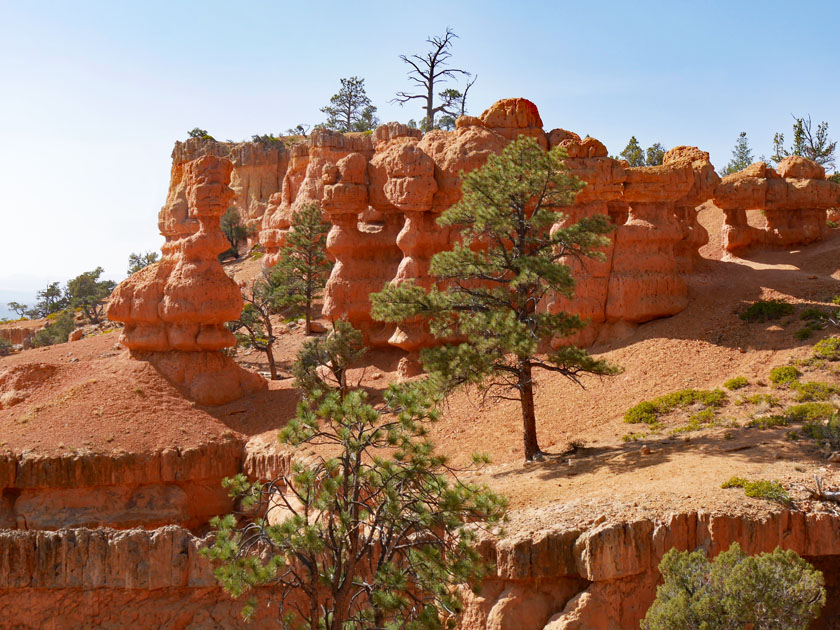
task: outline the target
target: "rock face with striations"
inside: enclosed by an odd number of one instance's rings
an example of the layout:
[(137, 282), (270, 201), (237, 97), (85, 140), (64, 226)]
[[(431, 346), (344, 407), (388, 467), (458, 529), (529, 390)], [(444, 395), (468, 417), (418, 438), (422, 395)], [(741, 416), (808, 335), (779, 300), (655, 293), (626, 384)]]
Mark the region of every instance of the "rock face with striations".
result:
[(185, 176), (185, 165), (205, 155), (226, 158), (232, 163), (230, 185), (234, 195), (226, 202), (238, 211), (242, 221), (256, 232), (260, 226), (271, 196), (280, 191), (290, 160), (290, 152), (282, 141), (225, 143), (208, 138), (191, 138), (183, 142), (176, 142), (172, 154), (172, 165), (169, 189), (165, 205), (161, 211), (161, 220), (179, 221), (184, 229), (195, 229), (196, 223), (187, 221), (187, 182)]
[(411, 282), (430, 287), (429, 264), (433, 254), (449, 248), (457, 235), (436, 223), (437, 216), (460, 200), (461, 173), (480, 168), (491, 154), (498, 153), (519, 135), (532, 137), (545, 149), (560, 145), (566, 150), (569, 170), (588, 184), (572, 206), (563, 210), (569, 222), (594, 214), (609, 215), (617, 227), (603, 261), (568, 262), (576, 267), (578, 282), (575, 300), (550, 299), (544, 308), (573, 310), (594, 324), (574, 339), (555, 339), (555, 343), (592, 343), (602, 328), (618, 322), (637, 323), (679, 312), (688, 303), (683, 275), (690, 272), (699, 247), (709, 239), (696, 220), (696, 206), (709, 198), (718, 180), (707, 154), (693, 147), (672, 148), (661, 167), (633, 169), (609, 157), (603, 143), (559, 128), (546, 133), (536, 105), (524, 98), (498, 100), (479, 117), (461, 116), (454, 131), (435, 130), (425, 134), (396, 123), (380, 126), (371, 136), (315, 131), (306, 143), (294, 145), (281, 192), (273, 195), (263, 221), (260, 239), (266, 249), (266, 265), (274, 265), (293, 211), (305, 203), (318, 201), (332, 224), (327, 247), (336, 263), (326, 289), (324, 311), (329, 318), (345, 318), (363, 331), (370, 345), (399, 347), (410, 352), (435, 342), (421, 321), (405, 322), (397, 326), (372, 321), (368, 295), (389, 283)]
[(228, 160), (209, 155), (187, 163), (183, 168), (188, 209), (184, 217), (161, 213), (161, 231), (166, 238), (161, 261), (134, 274), (118, 286), (112, 295), (108, 310), (108, 318), (125, 323), (121, 341), (137, 358), (150, 361), (166, 377), (187, 389), (191, 397), (202, 404), (223, 404), (264, 386), (264, 381), (257, 375), (242, 369), (218, 351), (235, 344), (235, 339), (224, 324), (238, 317), (242, 307), (240, 289), (225, 273), (215, 256), (227, 248), (227, 242), (219, 227), (220, 219), (234, 194), (228, 185), (233, 164)]
[[(799, 156), (785, 157), (775, 170), (760, 161), (742, 170), (724, 177), (714, 192), (714, 203), (724, 211), (726, 217), (724, 229), (724, 246), (730, 252), (756, 244), (786, 246), (811, 243), (822, 238), (826, 231), (826, 214), (828, 209), (840, 205), (840, 185), (825, 179), (824, 169), (816, 163)], [(764, 227), (756, 227), (748, 224), (747, 215), (748, 210), (761, 210), (764, 214)]]

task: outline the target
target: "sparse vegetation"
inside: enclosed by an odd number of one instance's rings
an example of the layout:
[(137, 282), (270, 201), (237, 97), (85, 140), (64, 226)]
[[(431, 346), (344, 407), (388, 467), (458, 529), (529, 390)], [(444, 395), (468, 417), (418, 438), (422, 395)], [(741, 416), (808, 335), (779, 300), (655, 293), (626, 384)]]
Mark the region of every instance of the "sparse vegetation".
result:
[(32, 343), (33, 347), (40, 347), (67, 342), (70, 333), (75, 329), (74, 317), (70, 311), (64, 311), (55, 318), (55, 319), (33, 335)]
[(788, 422), (788, 418), (783, 415), (776, 414), (768, 416), (758, 416), (751, 419), (747, 424), (748, 427), (753, 428), (767, 429), (782, 426), (787, 426)]
[(751, 627), (757, 630), (807, 630), (820, 613), (826, 601), (823, 575), (793, 551), (777, 549), (773, 552), (750, 556), (745, 555), (737, 543), (733, 543), (728, 550), (721, 553), (711, 562), (704, 551), (680, 551), (673, 549), (667, 552), (658, 566), (664, 582), (657, 589), (657, 596), (641, 625), (642, 630), (733, 630)]
[(732, 391), (738, 390), (748, 386), (749, 382), (747, 378), (742, 376), (738, 376), (730, 379), (724, 382), (724, 387), (729, 390)]
[(797, 383), (795, 386), (796, 393), (795, 398), (797, 402), (822, 401), (829, 400), (831, 397), (840, 393), (840, 388), (830, 384), (822, 382), (808, 382), (806, 383)]
[(777, 397), (769, 394), (757, 393), (750, 395), (741, 397), (736, 404), (741, 405), (747, 404), (758, 405), (765, 405), (769, 407), (773, 407), (781, 405)]
[(326, 391), (337, 389), (341, 398), (345, 397), (349, 390), (347, 379), (347, 371), (359, 361), (366, 351), (361, 333), (345, 320), (337, 320), (328, 336), (306, 340), (297, 356), (292, 372), (296, 379), (296, 385), (306, 391)]
[(0, 338), (0, 356), (6, 356), (11, 352), (12, 348), (12, 344), (10, 340), (4, 338)]
[(699, 404), (706, 408), (719, 407), (727, 402), (727, 394), (721, 389), (709, 390), (683, 389), (661, 396), (651, 401), (642, 401), (625, 412), (624, 421), (628, 423), (639, 423), (652, 424), (657, 422), (660, 417), (678, 408), (686, 408), (692, 405)]
[(759, 322), (765, 322), (779, 319), (785, 316), (791, 315), (794, 311), (794, 306), (791, 304), (779, 299), (772, 299), (768, 300), (760, 300), (753, 303), (744, 310), (739, 316), (743, 320), (750, 323)]
[(813, 349), (813, 356), (817, 358), (833, 361), (837, 361), (840, 360), (840, 337), (829, 337), (818, 342)]
[(722, 484), (721, 488), (725, 489), (734, 487), (743, 488), (746, 496), (753, 498), (759, 498), (781, 503), (785, 504), (789, 504), (791, 500), (790, 496), (780, 482), (773, 480), (758, 480), (752, 481), (738, 477), (733, 477)]
[(790, 387), (796, 383), (797, 383), (802, 374), (796, 367), (788, 365), (786, 366), (779, 366), (771, 369), (769, 376), (770, 382), (777, 387)]

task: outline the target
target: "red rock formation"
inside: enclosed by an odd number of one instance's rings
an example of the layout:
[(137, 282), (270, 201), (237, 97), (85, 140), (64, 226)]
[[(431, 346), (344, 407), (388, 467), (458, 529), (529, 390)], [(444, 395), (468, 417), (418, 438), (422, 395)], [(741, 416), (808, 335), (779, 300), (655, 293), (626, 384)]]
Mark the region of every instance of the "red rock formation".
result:
[[(190, 396), (203, 404), (223, 404), (264, 386), (264, 381), (257, 375), (241, 369), (234, 362), (216, 351), (235, 344), (235, 337), (226, 329), (225, 322), (238, 318), (242, 305), (239, 288), (224, 272), (216, 257), (228, 245), (219, 227), (220, 218), (234, 194), (227, 185), (232, 168), (230, 161), (212, 156), (205, 156), (184, 165), (189, 213), (181, 220), (169, 215), (161, 221), (162, 233), (166, 238), (161, 261), (134, 274), (115, 289), (108, 308), (108, 318), (126, 323), (120, 340), (137, 358), (148, 360), (169, 379), (188, 389)], [(190, 229), (197, 223), (197, 232)]]
[(718, 180), (707, 154), (692, 147), (678, 147), (669, 151), (662, 167), (634, 169), (608, 157), (606, 147), (594, 138), (581, 139), (577, 134), (559, 128), (545, 134), (536, 105), (522, 98), (499, 100), (479, 117), (460, 117), (454, 131), (420, 132), (395, 123), (381, 126), (370, 136), (315, 132), (308, 142), (294, 146), (282, 192), (274, 195), (264, 219), (261, 240), (267, 250), (266, 265), (274, 264), (293, 210), (303, 203), (319, 201), (333, 224), (327, 248), (337, 262), (325, 291), (325, 314), (331, 318), (345, 317), (363, 331), (371, 345), (390, 345), (411, 351), (434, 342), (422, 322), (404, 322), (397, 327), (371, 321), (368, 295), (389, 282), (412, 282), (428, 287), (433, 282), (428, 273), (431, 256), (451, 246), (454, 234), (436, 223), (437, 216), (460, 200), (460, 174), (481, 167), (489, 155), (498, 153), (519, 134), (535, 138), (544, 148), (563, 146), (571, 172), (588, 183), (573, 205), (564, 211), (569, 222), (594, 214), (610, 215), (619, 227), (612, 236), (614, 244), (605, 250), (605, 261), (568, 261), (577, 270), (578, 284), (574, 301), (554, 300), (545, 308), (571, 310), (589, 319), (594, 324), (576, 338), (555, 341), (590, 344), (597, 335), (601, 324), (636, 323), (677, 313), (687, 304), (684, 274), (690, 272), (698, 248), (709, 239), (696, 220), (696, 207), (709, 197)]
[[(530, 532), (486, 545), (485, 552), (496, 564), (496, 577), (489, 580), (478, 596), (474, 596), (468, 603), (463, 630), (498, 630), (512, 628), (535, 628), (545, 630), (606, 630), (637, 627), (655, 597), (659, 575), (657, 567), (664, 553), (673, 548), (684, 550), (705, 549), (712, 557), (737, 541), (748, 555), (773, 551), (777, 546), (795, 551), (809, 560), (836, 573), (837, 564), (825, 563), (840, 554), (837, 517), (825, 514), (783, 511), (760, 518), (700, 513), (676, 514), (663, 522), (642, 520), (626, 523), (604, 523), (585, 530), (566, 530)], [(829, 628), (834, 610), (826, 609), (814, 628)], [(837, 576), (828, 575), (829, 584)], [(518, 622), (528, 618), (528, 626)], [(829, 601), (837, 596), (831, 591)]]
[[(290, 160), (289, 151), (282, 141), (266, 143), (256, 142), (225, 143), (203, 138), (191, 138), (183, 142), (176, 142), (172, 154), (172, 169), (166, 203), (161, 212), (161, 219), (170, 218), (181, 223), (184, 228), (198, 229), (194, 222), (185, 222), (187, 215), (187, 184), (184, 174), (184, 166), (189, 162), (208, 155), (230, 159), (233, 166), (230, 181), (233, 196), (227, 203), (238, 211), (243, 222), (255, 230), (259, 229), (271, 196), (280, 191)], [(166, 231), (161, 225), (161, 233)]]
[[(760, 161), (738, 172), (724, 177), (714, 191), (714, 203), (725, 212), (724, 245), (729, 252), (758, 243), (779, 246), (806, 244), (821, 239), (826, 231), (826, 210), (840, 204), (840, 185), (825, 179), (824, 168), (800, 156), (791, 156), (784, 159), (775, 170)], [(751, 226), (746, 219), (748, 210), (762, 210), (765, 216), (764, 229)]]

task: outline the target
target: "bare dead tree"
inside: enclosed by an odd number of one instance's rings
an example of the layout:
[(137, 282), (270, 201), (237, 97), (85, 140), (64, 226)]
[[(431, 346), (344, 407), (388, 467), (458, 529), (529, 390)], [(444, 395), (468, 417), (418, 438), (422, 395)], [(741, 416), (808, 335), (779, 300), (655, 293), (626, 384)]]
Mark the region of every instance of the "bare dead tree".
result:
[(431, 46), (430, 50), (422, 55), (400, 55), (400, 59), (412, 67), (408, 74), (409, 80), (423, 91), (419, 93), (398, 92), (391, 102), (403, 105), (409, 101), (417, 99), (425, 101), (425, 130), (433, 129), (436, 114), (441, 113), (452, 116), (459, 116), (458, 106), (462, 114), (465, 110), (466, 89), (463, 95), (457, 90), (445, 90), (438, 95), (443, 101), (435, 106), (435, 87), (459, 75), (472, 76), (468, 71), (450, 67), (448, 61), (451, 57), (450, 47), (457, 35), (448, 27), (444, 36), (431, 37), (426, 40)]

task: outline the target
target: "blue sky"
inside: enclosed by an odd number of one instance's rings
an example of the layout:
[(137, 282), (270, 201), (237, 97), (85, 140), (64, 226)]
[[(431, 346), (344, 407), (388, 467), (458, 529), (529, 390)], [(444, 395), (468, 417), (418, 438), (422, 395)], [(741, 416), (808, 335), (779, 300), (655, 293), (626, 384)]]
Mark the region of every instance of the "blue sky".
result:
[(599, 138), (616, 154), (634, 134), (644, 146), (690, 144), (709, 150), (717, 167), (724, 166), (740, 131), (746, 131), (756, 158), (769, 152), (774, 131), (791, 132), (791, 112), (829, 121), (832, 138), (840, 137), (840, 92), (837, 69), (840, 2), (635, 2), (175, 2), (31, 2), (0, 0), (0, 212), (5, 238), (0, 251), (0, 291), (29, 291), (102, 265), (111, 279), (123, 279), (128, 253), (160, 247), (155, 217), (166, 196), (172, 144), (198, 125), (220, 139), (245, 139), (256, 133), (280, 132), (300, 122), (322, 122), (321, 108), (338, 89), (340, 77), (362, 76), (382, 121), (421, 118), (420, 108), (388, 104), (396, 91), (409, 88), (400, 54), (425, 51), (425, 39), (452, 27), (459, 36), (453, 48), (454, 64), (479, 75), (467, 107), (476, 115), (499, 98), (524, 96), (538, 104), (546, 129), (561, 127)]

